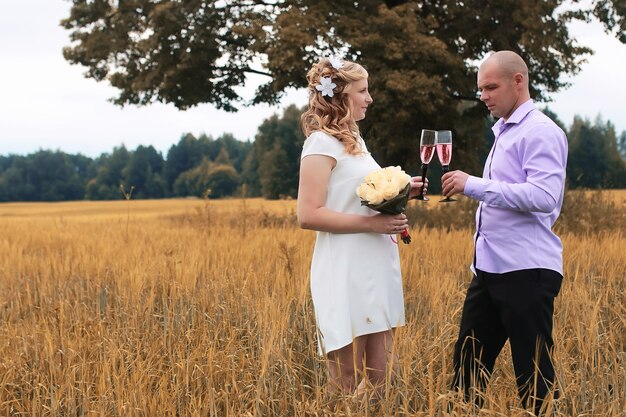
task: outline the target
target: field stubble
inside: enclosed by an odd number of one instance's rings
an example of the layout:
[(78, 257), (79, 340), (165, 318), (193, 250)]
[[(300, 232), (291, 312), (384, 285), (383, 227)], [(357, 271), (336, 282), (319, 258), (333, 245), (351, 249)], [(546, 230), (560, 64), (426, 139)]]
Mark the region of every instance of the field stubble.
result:
[[(404, 279), (407, 325), (396, 333), (400, 364), (397, 380), (376, 410), (343, 403), (333, 411), (325, 394), (325, 366), (316, 353), (314, 314), (310, 298), (308, 272), (315, 233), (296, 228), (294, 201), (231, 200), (165, 200), (104, 203), (5, 204), (0, 209), (0, 415), (76, 416), (89, 415), (116, 416), (329, 416), (333, 415), (443, 416), (447, 402), (455, 397), (446, 390), (451, 371), (452, 345), (455, 340), (464, 294), (470, 278), (468, 267), (472, 253), (471, 203), (465, 200), (454, 206), (424, 208), (412, 202), (410, 210), (413, 242), (400, 248)], [(555, 333), (557, 370), (562, 397), (558, 416), (623, 416), (626, 405), (626, 252), (624, 209), (618, 200), (608, 205), (607, 219), (593, 219), (598, 196), (569, 199), (560, 227), (564, 244), (565, 280), (556, 304)], [(482, 416), (529, 415), (519, 408), (509, 350), (507, 346), (498, 361)], [(461, 403), (455, 407), (455, 416), (478, 415)]]

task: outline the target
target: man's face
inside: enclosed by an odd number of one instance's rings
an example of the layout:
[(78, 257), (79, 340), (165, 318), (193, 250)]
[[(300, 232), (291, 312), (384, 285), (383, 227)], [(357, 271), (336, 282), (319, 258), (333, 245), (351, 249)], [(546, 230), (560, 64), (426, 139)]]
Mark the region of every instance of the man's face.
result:
[(480, 100), (484, 102), (493, 117), (498, 118), (502, 118), (506, 121), (521, 103), (518, 103), (520, 95), (519, 89), (519, 85), (516, 81), (516, 75), (506, 76), (495, 61), (486, 61), (480, 68), (478, 72), (477, 83), (478, 90), (480, 93)]

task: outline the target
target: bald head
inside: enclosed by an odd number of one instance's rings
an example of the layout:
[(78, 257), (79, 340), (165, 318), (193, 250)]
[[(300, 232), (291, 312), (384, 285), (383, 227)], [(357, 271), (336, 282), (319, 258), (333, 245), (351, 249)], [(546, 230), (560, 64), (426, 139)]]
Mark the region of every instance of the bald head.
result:
[(496, 67), (501, 72), (503, 76), (510, 77), (517, 73), (521, 73), (524, 79), (526, 85), (528, 85), (528, 67), (522, 58), (516, 53), (512, 51), (505, 50), (496, 52), (491, 55), (481, 64), (480, 69), (487, 66)]
[(523, 59), (517, 54), (511, 51), (499, 51), (489, 56), (480, 66), (477, 76), (477, 86), (481, 96), (480, 100), (485, 103), (492, 116), (502, 118), (506, 121), (519, 106), (530, 99), (527, 66)]

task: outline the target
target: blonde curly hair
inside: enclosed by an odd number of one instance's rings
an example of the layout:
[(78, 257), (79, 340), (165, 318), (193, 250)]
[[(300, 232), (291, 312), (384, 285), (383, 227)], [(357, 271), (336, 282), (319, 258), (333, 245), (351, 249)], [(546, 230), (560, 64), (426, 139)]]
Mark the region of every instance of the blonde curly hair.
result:
[[(333, 67), (329, 59), (325, 58), (312, 66), (307, 75), (309, 96), (309, 108), (301, 115), (301, 126), (304, 134), (307, 138), (313, 131), (322, 131), (338, 139), (344, 146), (347, 153), (354, 155), (362, 153), (359, 143), (360, 132), (358, 126), (353, 118), (348, 94), (352, 87), (352, 83), (368, 78), (368, 73), (361, 65), (348, 61), (342, 61), (343, 65), (339, 70)], [(330, 77), (336, 86), (333, 90), (333, 97), (324, 96), (316, 88), (322, 77)]]

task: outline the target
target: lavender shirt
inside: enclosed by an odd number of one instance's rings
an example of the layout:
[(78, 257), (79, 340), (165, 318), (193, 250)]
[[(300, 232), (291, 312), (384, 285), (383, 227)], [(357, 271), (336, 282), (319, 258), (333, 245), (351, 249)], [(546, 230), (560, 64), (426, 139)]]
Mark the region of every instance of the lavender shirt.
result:
[(567, 153), (567, 139), (564, 132), (552, 120), (535, 108), (532, 100), (528, 100), (515, 110), (506, 122), (502, 119), (498, 120), (492, 128), (495, 135), (494, 144), (486, 161), (482, 178), (469, 176), (463, 194), (480, 201), (476, 215), (477, 233), (474, 237), (476, 254), (476, 264), (470, 268), (475, 274), (475, 268), (489, 273), (504, 273), (523, 269), (542, 268), (553, 270), (562, 274), (562, 243), (551, 229), (559, 214), (563, 199)]

